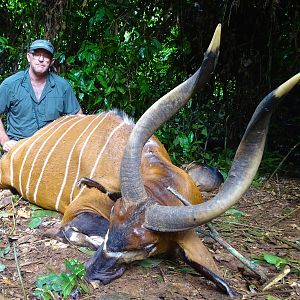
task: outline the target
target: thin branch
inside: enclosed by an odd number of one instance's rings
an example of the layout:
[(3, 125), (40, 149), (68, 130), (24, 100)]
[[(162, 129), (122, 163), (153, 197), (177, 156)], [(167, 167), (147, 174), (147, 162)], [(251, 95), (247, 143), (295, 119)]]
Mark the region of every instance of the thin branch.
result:
[(281, 237), (275, 236), (277, 235), (272, 235), (272, 237), (273, 237), (277, 240), (290, 246), (299, 251), (300, 251), (300, 246), (299, 246), (293, 242)]
[(17, 270), (18, 275), (20, 282), (22, 290), (23, 295), (23, 299), (27, 299), (27, 295), (25, 289), (22, 276), (21, 273), (21, 272), (18, 259), (17, 257), (16, 244), (15, 240), (13, 240), (12, 243), (14, 254), (14, 258)]
[[(23, 281), (20, 268), (18, 259), (17, 255), (16, 244), (16, 238), (12, 237), (9, 237), (9, 241), (12, 242), (13, 250), (14, 254), (14, 258), (17, 270), (18, 275), (20, 282), (23, 294), (23, 298), (26, 299), (27, 299), (27, 297)], [(10, 235), (14, 234), (16, 228), (16, 224), (15, 207), (13, 197), (11, 199), (12, 210), (13, 222), (13, 226), (10, 232)]]
[(263, 186), (272, 179), (275, 174), (277, 173), (278, 169), (280, 169), (282, 165), (292, 152), (295, 149), (300, 145), (300, 142), (299, 142), (293, 146), (286, 155), (281, 161), (273, 172), (265, 182), (263, 185)]
[(248, 204), (250, 205), (239, 206), (239, 209), (241, 209), (249, 207), (257, 206), (269, 203), (276, 201), (278, 201), (278, 199), (275, 199), (271, 200), (265, 201), (254, 203)]
[(263, 282), (267, 281), (267, 277), (260, 267), (252, 262), (246, 258), (234, 248), (219, 236), (219, 233), (214, 229), (212, 225), (208, 223), (207, 225), (210, 231), (210, 232), (207, 231), (200, 228), (196, 228), (198, 229), (196, 231), (201, 233), (212, 238), (224, 247), (225, 249), (239, 260), (247, 267), (255, 273)]
[(167, 190), (168, 190), (172, 193), (186, 206), (191, 206), (191, 203), (186, 199), (179, 193), (176, 190), (169, 186), (168, 188), (167, 186)]
[(263, 286), (262, 291), (266, 291), (269, 290), (282, 279), (287, 276), (290, 272), (291, 270), (289, 266), (287, 264), (282, 271), (278, 274), (277, 274), (272, 278)]
[[(265, 228), (259, 226), (255, 226), (251, 224), (250, 227), (252, 228), (249, 228), (249, 224), (244, 224), (237, 222), (224, 221), (218, 220), (218, 223), (228, 224), (236, 226), (240, 226), (245, 227), (249, 229), (257, 229), (265, 232)], [(279, 232), (283, 230), (276, 229), (278, 230), (274, 229), (268, 229), (268, 231), (273, 232)]]
[(274, 226), (276, 224), (289, 217), (294, 213), (300, 209), (300, 205), (298, 206), (293, 210), (287, 214), (277, 220), (270, 225), (270, 226)]

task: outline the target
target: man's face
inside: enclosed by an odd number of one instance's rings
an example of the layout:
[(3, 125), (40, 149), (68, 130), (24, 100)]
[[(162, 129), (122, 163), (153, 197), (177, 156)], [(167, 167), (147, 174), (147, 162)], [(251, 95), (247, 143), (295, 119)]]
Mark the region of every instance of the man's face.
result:
[(33, 52), (27, 53), (27, 59), (30, 65), (30, 67), (35, 74), (40, 75), (44, 74), (48, 71), (50, 66), (51, 66), (53, 59), (52, 54), (47, 51), (43, 49), (37, 49)]

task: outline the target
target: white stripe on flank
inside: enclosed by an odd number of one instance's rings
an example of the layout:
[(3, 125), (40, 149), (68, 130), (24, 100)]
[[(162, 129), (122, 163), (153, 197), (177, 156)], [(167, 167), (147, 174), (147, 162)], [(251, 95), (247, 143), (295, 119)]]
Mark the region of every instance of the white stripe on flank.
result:
[[(13, 168), (13, 164), (14, 158), (18, 151), (25, 145), (29, 143), (32, 139), (32, 137), (29, 138), (16, 149), (12, 154), (10, 160), (10, 174), (11, 186), (14, 186), (14, 179)], [(49, 125), (50, 129), (51, 128), (55, 125), (50, 124), (52, 125)], [(20, 172), (19, 174), (19, 182), (20, 180)], [(23, 164), (24, 162), (25, 158), (24, 160), (23, 158)], [(22, 195), (22, 192), (19, 193)]]
[[(99, 153), (93, 168), (89, 176), (89, 178), (91, 178), (93, 177), (96, 170), (98, 164), (106, 148), (112, 137), (118, 129), (122, 127), (122, 126), (126, 124), (124, 121), (118, 125), (110, 134), (106, 142)], [(75, 201), (81, 194), (83, 190), (82, 188), (80, 191), (73, 201)], [(77, 180), (76, 183), (78, 180), (77, 178)]]
[(39, 155), (48, 141), (62, 126), (73, 120), (71, 119), (63, 123), (54, 130), (47, 138), (43, 143), (36, 154), (32, 163), (32, 165), (29, 173), (27, 182), (26, 187), (26, 194), (25, 198), (28, 199), (29, 191), (30, 187), (29, 187), (31, 180), (32, 173), (34, 169), (36, 161), (37, 161)]
[(91, 178), (93, 177), (96, 170), (96, 168), (103, 154), (103, 153), (105, 150), (112, 137), (118, 129), (122, 127), (122, 126), (126, 124), (125, 123), (124, 121), (118, 125), (110, 134), (106, 142), (101, 151), (98, 155), (96, 162), (94, 165), (94, 166), (89, 177)]
[(90, 133), (86, 139), (81, 149), (78, 160), (78, 165), (75, 180), (74, 180), (72, 188), (70, 194), (70, 203), (72, 202), (74, 191), (77, 184), (80, 171), (81, 162), (82, 156), (84, 152), (88, 142), (89, 142), (89, 140), (93, 134), (100, 125), (106, 118), (108, 116), (112, 113), (109, 112), (105, 114), (105, 115), (95, 127)]
[(45, 160), (37, 182), (34, 194), (34, 199), (33, 197), (35, 204), (37, 201), (37, 194), (39, 187), (41, 181), (44, 174), (45, 169), (52, 154), (61, 141), (74, 126), (81, 122), (85, 120), (85, 118), (79, 118), (76, 122), (71, 125), (59, 138), (51, 149), (47, 156)]
[(14, 184), (14, 178), (13, 161), (15, 156), (22, 147), (28, 143), (28, 140), (24, 142), (15, 149), (11, 155), (10, 160), (10, 184), (13, 188)]
[(45, 132), (42, 134), (37, 138), (30, 138), (30, 142), (32, 142), (28, 149), (27, 150), (22, 162), (22, 164), (19, 173), (19, 186), (20, 194), (23, 195), (22, 181), (23, 175), (22, 177), (24, 167), (27, 159), (31, 151), (31, 150), (37, 141), (45, 135), (57, 125), (64, 121), (66, 121), (64, 120), (70, 116), (67, 116), (63, 118), (56, 122), (51, 123)]
[(98, 115), (97, 116), (97, 117), (93, 119), (77, 138), (72, 148), (68, 157), (65, 169), (63, 182), (62, 182), (60, 190), (56, 200), (55, 209), (58, 210), (59, 205), (61, 198), (63, 192), (66, 184), (66, 182), (68, 175), (69, 168), (72, 156), (75, 148), (79, 142), (81, 138), (90, 128), (93, 124), (94, 122), (98, 121), (98, 120), (102, 114), (102, 113)]

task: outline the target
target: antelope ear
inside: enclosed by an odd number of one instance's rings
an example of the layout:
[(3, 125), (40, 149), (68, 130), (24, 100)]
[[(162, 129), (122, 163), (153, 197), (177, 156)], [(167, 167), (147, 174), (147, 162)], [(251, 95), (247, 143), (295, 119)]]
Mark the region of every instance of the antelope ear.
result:
[(122, 192), (109, 192), (102, 184), (95, 180), (87, 177), (82, 177), (78, 182), (77, 184), (79, 188), (82, 188), (83, 185), (87, 186), (89, 188), (95, 188), (99, 190), (101, 192), (107, 195), (112, 201), (116, 202), (116, 200), (120, 198), (122, 196), (121, 193)]
[(103, 193), (107, 193), (107, 190), (102, 184), (95, 180), (87, 177), (82, 177), (78, 182), (77, 184), (80, 190), (84, 184), (86, 186), (89, 188), (93, 188), (93, 187), (97, 189)]

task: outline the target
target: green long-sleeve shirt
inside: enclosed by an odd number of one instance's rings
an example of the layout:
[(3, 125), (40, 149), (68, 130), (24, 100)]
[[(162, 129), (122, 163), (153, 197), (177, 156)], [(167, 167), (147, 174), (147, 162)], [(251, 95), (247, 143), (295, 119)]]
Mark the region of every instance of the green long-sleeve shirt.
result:
[(19, 72), (5, 79), (0, 86), (0, 114), (7, 113), (7, 133), (10, 139), (19, 140), (31, 136), (39, 129), (61, 116), (67, 114), (75, 114), (80, 110), (80, 106), (76, 97), (71, 87), (67, 81), (61, 77), (53, 73), (49, 73), (46, 83), (39, 101), (36, 98), (27, 69), (27, 70)]

